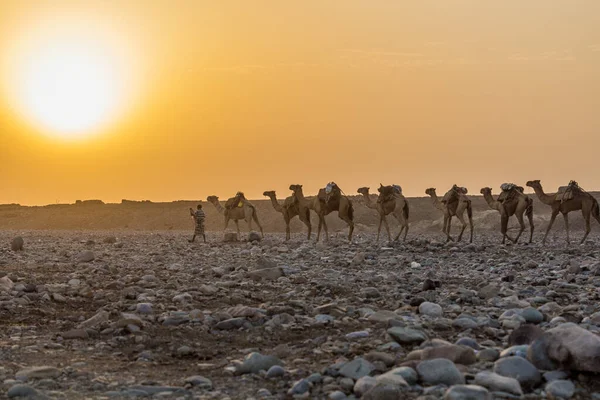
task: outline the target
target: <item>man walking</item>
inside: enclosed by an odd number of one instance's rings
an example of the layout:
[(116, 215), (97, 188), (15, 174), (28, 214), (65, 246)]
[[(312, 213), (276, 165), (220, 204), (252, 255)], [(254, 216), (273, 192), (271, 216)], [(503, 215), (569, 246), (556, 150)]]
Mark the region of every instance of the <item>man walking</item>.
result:
[(190, 215), (194, 218), (195, 224), (195, 230), (192, 239), (188, 242), (193, 243), (197, 235), (202, 235), (204, 243), (206, 243), (205, 228), (205, 214), (202, 208), (202, 204), (198, 204), (196, 212), (195, 213), (191, 207), (190, 210)]

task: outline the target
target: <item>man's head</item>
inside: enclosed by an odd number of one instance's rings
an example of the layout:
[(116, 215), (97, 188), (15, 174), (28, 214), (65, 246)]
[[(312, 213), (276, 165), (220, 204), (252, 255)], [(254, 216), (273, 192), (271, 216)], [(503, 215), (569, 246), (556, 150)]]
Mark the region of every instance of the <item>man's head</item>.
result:
[(198, 210), (201, 210), (202, 208), (202, 204), (198, 204), (197, 207)]

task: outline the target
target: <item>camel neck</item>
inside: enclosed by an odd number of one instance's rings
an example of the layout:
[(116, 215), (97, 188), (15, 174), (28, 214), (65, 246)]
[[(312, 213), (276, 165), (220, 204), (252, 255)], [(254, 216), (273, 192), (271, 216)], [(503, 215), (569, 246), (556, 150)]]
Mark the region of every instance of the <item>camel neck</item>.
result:
[(213, 203), (218, 212), (222, 214), (224, 213), (224, 209), (223, 207), (218, 200)]
[(273, 195), (269, 196), (272, 203), (274, 209), (279, 212), (283, 212), (283, 208), (282, 207), (277, 200), (276, 195)]
[(432, 202), (435, 207), (441, 210), (445, 209), (444, 208), (439, 199), (436, 193), (435, 192), (431, 194), (430, 195), (432, 199)]
[(491, 193), (487, 192), (489, 193), (484, 193), (483, 196), (485, 200), (492, 209), (499, 210), (500, 208), (500, 203), (496, 200), (495, 200), (491, 194)]
[(377, 208), (375, 204), (371, 201), (370, 195), (368, 193), (364, 193), (362, 194), (365, 199), (365, 204), (368, 208), (372, 208), (373, 209)]
[(545, 193), (541, 185), (538, 185), (533, 188), (535, 192), (539, 199), (542, 203), (550, 205), (554, 203), (555, 200), (554, 197), (546, 194)]

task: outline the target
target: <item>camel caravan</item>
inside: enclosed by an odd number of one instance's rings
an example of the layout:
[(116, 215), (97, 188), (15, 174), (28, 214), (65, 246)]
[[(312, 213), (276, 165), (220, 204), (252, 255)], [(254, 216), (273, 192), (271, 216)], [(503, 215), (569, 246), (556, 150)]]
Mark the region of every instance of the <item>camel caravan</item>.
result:
[[(297, 216), (307, 228), (307, 239), (310, 240), (312, 232), (311, 212), (318, 216), (317, 241), (319, 241), (323, 229), (325, 241), (329, 239), (328, 229), (325, 217), (334, 211), (338, 211), (338, 217), (347, 223), (349, 229), (348, 238), (351, 242), (354, 229), (354, 206), (352, 201), (335, 182), (330, 182), (314, 196), (305, 197), (302, 185), (293, 183), (289, 188), (292, 193), (281, 202), (277, 199), (276, 191), (266, 191), (262, 194), (269, 198), (275, 211), (281, 213), (286, 226), (286, 240), (290, 240), (290, 222)], [(500, 230), (503, 245), (507, 240), (516, 244), (527, 227), (523, 217), (527, 217), (529, 225), (529, 235), (527, 243), (532, 243), (534, 230), (533, 213), (533, 199), (524, 192), (524, 187), (511, 183), (505, 183), (500, 186), (501, 193), (494, 199), (491, 187), (482, 188), (480, 192), (490, 208), (500, 213)], [(545, 194), (538, 179), (526, 183), (526, 187), (531, 187), (541, 202), (551, 207), (551, 217), (543, 239), (544, 245), (557, 215), (562, 213), (565, 223), (567, 244), (570, 244), (568, 212), (581, 210), (585, 221), (585, 233), (579, 244), (584, 243), (590, 232), (590, 217), (593, 216), (600, 224), (600, 210), (597, 200), (574, 181), (565, 186), (561, 186), (555, 194)], [(437, 196), (435, 187), (426, 189), (425, 194), (431, 197), (433, 205), (443, 213), (443, 223), (442, 232), (447, 242), (460, 242), (468, 225), (469, 228), (469, 243), (473, 243), (473, 211), (467, 188), (453, 185), (441, 199)], [(409, 203), (402, 193), (402, 188), (398, 185), (379, 185), (377, 200), (373, 200), (367, 187), (361, 187), (356, 192), (362, 196), (365, 206), (376, 211), (379, 216), (377, 238), (379, 242), (382, 226), (385, 228), (389, 242), (393, 240), (387, 218), (389, 214), (396, 219), (400, 227), (399, 232), (394, 236), (394, 241), (406, 240), (409, 229)], [(245, 220), (251, 233), (253, 221), (259, 227), (261, 239), (265, 235), (259, 221), (256, 207), (246, 199), (242, 191), (222, 204), (217, 196), (208, 196), (207, 201), (213, 204), (224, 217), (224, 231), (232, 219), (240, 236), (239, 220)], [(508, 235), (508, 222), (511, 216), (515, 216), (519, 225), (519, 231), (514, 238)], [(461, 225), (460, 233), (455, 239), (451, 235), (452, 218), (457, 217)], [(466, 210), (468, 224), (464, 216)]]

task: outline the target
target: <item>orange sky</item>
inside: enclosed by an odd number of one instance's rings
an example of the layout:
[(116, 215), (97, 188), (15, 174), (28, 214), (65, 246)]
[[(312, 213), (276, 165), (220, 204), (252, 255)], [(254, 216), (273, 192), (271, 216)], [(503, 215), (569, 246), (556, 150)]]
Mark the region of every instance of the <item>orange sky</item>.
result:
[[(132, 92), (122, 112), (96, 135), (71, 143), (49, 136), (15, 110), (14, 99), (0, 86), (0, 203), (43, 204), (93, 198), (118, 203), (122, 198), (161, 201), (204, 198), (213, 193), (225, 198), (242, 189), (250, 198), (261, 198), (264, 190), (277, 190), (280, 197), (287, 196), (289, 183), (303, 183), (308, 194), (334, 179), (346, 193), (354, 193), (359, 186), (376, 186), (381, 182), (402, 184), (406, 195), (421, 195), (430, 185), (442, 190), (457, 182), (477, 194), (482, 186), (498, 187), (502, 182), (541, 179), (549, 191), (575, 178), (588, 190), (600, 189), (600, 179), (595, 162), (600, 144), (600, 2), (596, 0), (560, 2), (510, 0), (498, 2), (476, 0), (362, 1), (212, 1), (180, 0), (176, 2), (131, 0), (114, 1), (8, 0), (0, 2), (0, 67), (9, 63), (25, 28), (56, 17), (101, 27), (108, 36), (118, 34), (133, 59), (131, 67), (140, 83), (126, 88)], [(0, 85), (10, 85), (10, 77), (3, 76)]]

